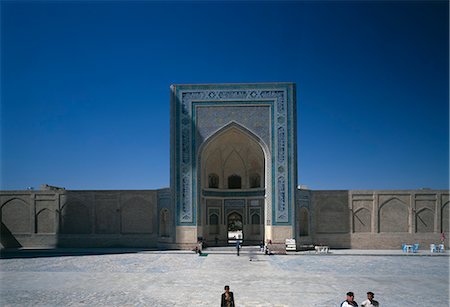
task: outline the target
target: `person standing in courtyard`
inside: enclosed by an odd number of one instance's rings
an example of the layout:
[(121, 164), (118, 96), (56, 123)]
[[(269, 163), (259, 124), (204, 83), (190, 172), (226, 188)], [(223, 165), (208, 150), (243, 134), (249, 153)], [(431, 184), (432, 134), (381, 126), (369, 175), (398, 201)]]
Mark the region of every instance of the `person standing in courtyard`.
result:
[(379, 306), (379, 302), (375, 300), (374, 299), (374, 293), (369, 291), (368, 293), (367, 291), (367, 300), (363, 301), (361, 305), (361, 307), (377, 307)]
[(352, 292), (347, 292), (346, 296), (347, 296), (346, 300), (341, 303), (340, 307), (350, 307), (355, 306), (357, 307), (358, 305), (354, 299), (354, 293)]
[(241, 255), (240, 254), (240, 241), (238, 240), (236, 240), (236, 244), (237, 256)]
[(230, 289), (230, 288), (227, 284), (224, 288), (225, 292), (222, 294), (221, 301), (221, 307), (235, 307), (234, 298), (233, 292), (229, 291)]

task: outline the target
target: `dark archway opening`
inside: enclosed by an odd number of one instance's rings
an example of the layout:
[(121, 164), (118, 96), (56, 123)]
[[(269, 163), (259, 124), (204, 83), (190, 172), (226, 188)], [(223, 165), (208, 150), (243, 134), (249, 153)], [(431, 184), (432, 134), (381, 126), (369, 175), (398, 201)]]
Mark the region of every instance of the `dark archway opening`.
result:
[(243, 241), (243, 222), (242, 215), (239, 214), (235, 212), (228, 214), (227, 221), (227, 225), (228, 243), (236, 243), (237, 240)]

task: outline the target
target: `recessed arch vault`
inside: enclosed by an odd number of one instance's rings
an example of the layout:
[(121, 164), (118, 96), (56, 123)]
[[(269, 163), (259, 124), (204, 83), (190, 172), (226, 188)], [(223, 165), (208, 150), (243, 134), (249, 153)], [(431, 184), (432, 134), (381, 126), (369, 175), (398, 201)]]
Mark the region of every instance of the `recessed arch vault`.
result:
[[(252, 206), (259, 208), (259, 221), (265, 221), (268, 214), (272, 214), (264, 208), (271, 208), (272, 183), (271, 176), (271, 154), (266, 144), (253, 132), (237, 123), (231, 122), (215, 132), (199, 146), (197, 158), (197, 181), (198, 185), (196, 202), (199, 230), (200, 236), (215, 233), (217, 229), (209, 223), (208, 209), (217, 210), (225, 213), (225, 203), (229, 204), (228, 200), (236, 199), (244, 205), (240, 210), (251, 210), (246, 208)], [(255, 235), (253, 237), (260, 241), (264, 238), (263, 228), (259, 229), (264, 223), (252, 224), (251, 216), (247, 216), (243, 218), (244, 232)], [(216, 234), (221, 238), (225, 239), (227, 223), (225, 216)], [(215, 188), (211, 184), (211, 178), (215, 177), (219, 187)], [(253, 231), (253, 227), (258, 227), (258, 231)], [(252, 238), (251, 234), (247, 238)]]
[(267, 188), (266, 182), (268, 181), (266, 177), (270, 153), (267, 146), (262, 140), (249, 130), (238, 124), (233, 122), (220, 129), (212, 135), (199, 147), (198, 164), (200, 167), (199, 177), (200, 187), (206, 187), (210, 173), (219, 175), (219, 188), (226, 189), (229, 175), (239, 175), (242, 179), (242, 188), (250, 188), (251, 184), (250, 176), (259, 176), (261, 181), (260, 186)]

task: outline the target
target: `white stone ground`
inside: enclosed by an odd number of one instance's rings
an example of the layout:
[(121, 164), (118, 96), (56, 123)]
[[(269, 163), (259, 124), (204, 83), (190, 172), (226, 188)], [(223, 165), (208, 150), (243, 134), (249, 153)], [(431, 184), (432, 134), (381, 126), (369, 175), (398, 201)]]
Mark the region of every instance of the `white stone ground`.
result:
[(220, 306), (220, 298), (224, 285), (228, 283), (235, 295), (236, 306), (307, 306), (339, 306), (347, 291), (355, 292), (357, 302), (362, 302), (367, 291), (373, 291), (381, 306), (449, 306), (449, 256), (410, 256), (382, 253), (366, 255), (349, 251), (327, 255), (303, 254), (266, 256), (245, 248), (239, 258), (231, 251), (213, 251), (206, 257), (200, 257), (191, 252), (174, 251), (160, 252), (144, 251), (99, 255), (39, 257), (0, 260), (0, 306)]

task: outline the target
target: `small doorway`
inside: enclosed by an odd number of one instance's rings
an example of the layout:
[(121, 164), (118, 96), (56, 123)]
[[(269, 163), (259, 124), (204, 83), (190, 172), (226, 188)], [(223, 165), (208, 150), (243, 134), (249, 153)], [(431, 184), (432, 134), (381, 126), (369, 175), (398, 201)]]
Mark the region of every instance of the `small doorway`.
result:
[(243, 220), (242, 215), (236, 212), (235, 212), (228, 214), (227, 221), (227, 225), (228, 243), (232, 244), (237, 242), (236, 241), (238, 240), (243, 241)]

